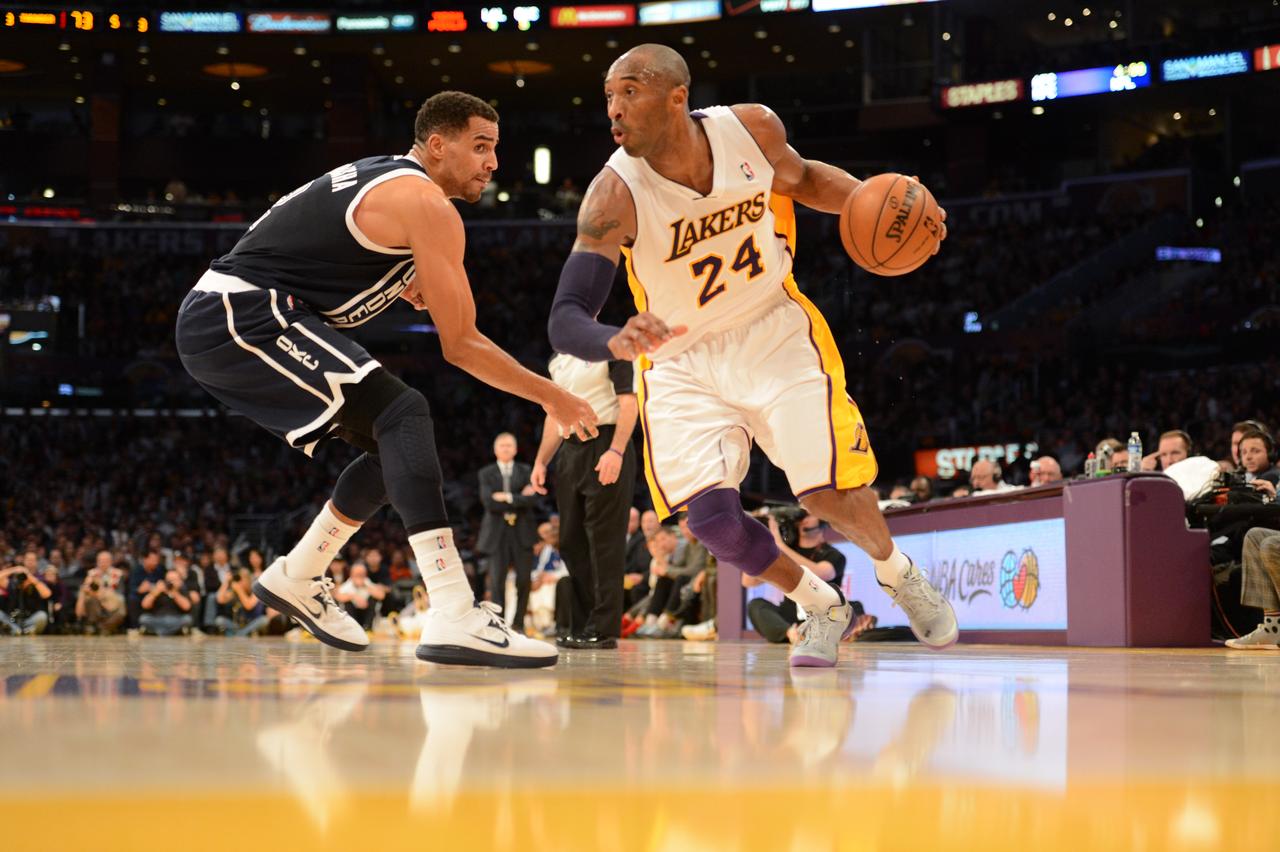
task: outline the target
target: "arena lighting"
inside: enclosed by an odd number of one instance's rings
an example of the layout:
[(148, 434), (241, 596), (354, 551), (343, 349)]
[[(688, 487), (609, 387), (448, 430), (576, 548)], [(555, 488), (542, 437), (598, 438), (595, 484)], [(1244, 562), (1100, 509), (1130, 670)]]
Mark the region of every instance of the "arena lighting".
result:
[(1263, 71), (1272, 70), (1280, 68), (1280, 44), (1275, 44), (1257, 48), (1254, 51), (1254, 71)]
[(551, 179), (551, 153), (550, 149), (544, 146), (539, 146), (534, 149), (533, 161), (535, 183), (539, 185), (546, 185), (550, 183)]
[(231, 33), (240, 32), (242, 27), (242, 17), (236, 12), (208, 12), (162, 11), (159, 15), (159, 31), (164, 32), (212, 33)]
[(945, 87), (941, 90), (940, 101), (944, 108), (964, 107), (1018, 101), (1025, 97), (1024, 85), (1021, 79), (1000, 80), (957, 85)]
[(720, 0), (661, 0), (657, 2), (641, 3), (638, 8), (639, 26), (666, 25), (716, 20), (721, 17)]
[(580, 28), (633, 26), (636, 21), (636, 7), (632, 4), (619, 5), (577, 6), (557, 6), (551, 8), (550, 23), (552, 28)]
[(427, 31), (432, 32), (462, 32), (467, 30), (468, 22), (465, 11), (457, 10), (433, 10), (427, 22)]
[(253, 33), (328, 33), (332, 28), (332, 20), (330, 15), (326, 13), (262, 12), (251, 12), (246, 15), (246, 31)]
[(1218, 264), (1222, 263), (1222, 254), (1220, 249), (1208, 247), (1191, 247), (1157, 246), (1156, 251), (1156, 261), (1191, 261)]
[(1195, 79), (1201, 79), (1247, 73), (1251, 70), (1248, 55), (1243, 51), (1231, 51), (1229, 52), (1186, 57), (1164, 60), (1161, 64), (1161, 79), (1165, 82), (1174, 82)]
[(1041, 101), (1111, 92), (1125, 91), (1149, 86), (1151, 82), (1150, 66), (1142, 60), (1127, 63), (1063, 72), (1040, 73), (1031, 78), (1031, 101)]
[(939, 0), (812, 0), (812, 7), (814, 12), (827, 12), (885, 7), (910, 4), (939, 2)]
[(723, 11), (726, 16), (731, 17), (742, 15), (763, 14), (804, 11), (810, 8), (811, 0), (723, 0)]
[(504, 7), (488, 7), (482, 8), (480, 14), (481, 20), (489, 30), (496, 31), (513, 21), (516, 28), (522, 31), (527, 31), (536, 23), (542, 21), (542, 13), (540, 7), (529, 5), (512, 7), (509, 14)]
[(377, 32), (386, 31), (407, 32), (414, 31), (417, 27), (417, 14), (407, 12), (390, 14), (368, 14), (356, 15), (348, 14), (338, 15), (335, 19), (335, 30), (342, 32)]

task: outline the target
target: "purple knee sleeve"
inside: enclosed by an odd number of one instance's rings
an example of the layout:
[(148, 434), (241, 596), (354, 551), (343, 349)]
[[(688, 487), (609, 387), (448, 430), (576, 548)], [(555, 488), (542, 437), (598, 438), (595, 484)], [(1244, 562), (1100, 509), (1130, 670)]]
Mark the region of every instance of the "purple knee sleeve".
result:
[(768, 529), (743, 511), (738, 492), (732, 489), (716, 489), (696, 498), (687, 507), (687, 519), (690, 530), (707, 548), (717, 561), (737, 568), (745, 574), (758, 576), (778, 558), (780, 552)]

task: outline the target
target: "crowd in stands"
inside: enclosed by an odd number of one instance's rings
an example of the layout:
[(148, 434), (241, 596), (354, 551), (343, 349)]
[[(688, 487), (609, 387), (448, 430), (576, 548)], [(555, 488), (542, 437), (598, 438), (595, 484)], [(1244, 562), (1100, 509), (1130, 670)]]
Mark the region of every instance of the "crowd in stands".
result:
[[(1269, 345), (1248, 353), (1232, 347), (1241, 340), (1267, 341), (1280, 295), (1280, 267), (1265, 238), (1277, 205), (1230, 206), (1199, 230), (1188, 222), (1186, 234), (1223, 249), (1223, 261), (1197, 282), (1123, 324), (1115, 339), (1076, 346), (1052, 328), (1101, 304), (1116, 283), (1110, 281), (1016, 335), (960, 334), (966, 312), (991, 313), (1131, 228), (1050, 211), (1039, 224), (954, 227), (942, 254), (918, 273), (904, 279), (874, 279), (854, 269), (834, 237), (832, 217), (802, 217), (796, 277), (825, 312), (845, 357), (850, 392), (863, 409), (881, 467), (883, 498), (917, 500), (986, 488), (990, 472), (979, 466), (962, 482), (911, 481), (912, 454), (919, 447), (1034, 440), (1043, 455), (1036, 465), (1005, 465), (1003, 485), (1026, 485), (1076, 475), (1101, 439), (1140, 432), (1150, 454), (1170, 429), (1188, 432), (1198, 454), (1229, 460), (1231, 424), (1246, 418), (1280, 424), (1280, 364)], [(301, 531), (354, 451), (336, 442), (310, 461), (240, 417), (6, 416), (0, 423), (0, 585), (18, 628), (238, 632), (283, 632), (289, 625), (251, 598), (252, 574), (262, 566), (244, 547), (253, 519), (270, 519), (283, 548)], [(59, 340), (50, 353), (7, 355), (0, 362), (0, 393), (6, 403), (36, 404), (51, 372), (106, 389), (102, 405), (217, 408), (184, 374), (173, 353), (172, 328), (178, 303), (209, 260), (201, 254), (112, 249), (108, 240), (82, 239), (77, 249), (3, 229), (0, 233), (0, 303), (10, 305), (60, 297)], [(369, 344), (375, 355), (427, 395), (433, 410), (450, 511), (468, 552), (480, 515), (474, 476), (499, 428), (514, 433), (526, 458), (535, 446), (543, 414), (446, 366), (426, 335), (400, 335), (393, 344)], [(476, 294), (480, 327), (533, 369), (544, 370), (549, 352), (543, 325), (573, 230), (563, 223), (514, 228), (479, 226), (471, 231), (468, 270)], [(664, 531), (637, 517), (628, 561), (630, 626), (645, 635), (673, 635), (709, 619), (704, 605), (714, 580), (677, 526)], [(372, 628), (378, 615), (414, 605), (412, 552), (389, 510), (368, 523), (335, 569), (338, 597)], [(534, 617), (541, 632), (554, 630), (555, 582), (547, 581)], [(538, 544), (543, 579), (559, 572), (552, 526)], [(629, 312), (627, 288), (619, 282), (605, 318)], [(1189, 337), (1205, 344), (1192, 359), (1163, 345)], [(760, 496), (785, 497), (781, 476)]]

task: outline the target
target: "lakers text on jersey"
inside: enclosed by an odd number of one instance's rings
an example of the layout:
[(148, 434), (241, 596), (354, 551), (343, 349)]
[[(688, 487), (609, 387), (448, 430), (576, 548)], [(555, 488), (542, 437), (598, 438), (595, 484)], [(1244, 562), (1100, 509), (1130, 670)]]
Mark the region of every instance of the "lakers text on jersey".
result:
[(746, 474), (753, 440), (785, 472), (793, 492), (800, 496), (828, 488), (853, 488), (871, 483), (878, 468), (861, 414), (845, 388), (844, 366), (831, 332), (815, 306), (799, 290), (791, 274), (795, 245), (795, 219), (790, 199), (772, 196), (773, 168), (746, 127), (729, 107), (711, 107), (692, 114), (706, 132), (714, 162), (712, 190), (706, 195), (662, 177), (643, 160), (617, 150), (608, 163), (630, 189), (638, 216), (634, 245), (624, 251), (629, 281), (638, 311), (650, 311), (670, 326), (685, 325), (689, 330), (640, 360), (637, 384), (645, 442), (645, 470), (655, 507), (664, 518), (711, 488), (737, 488)]

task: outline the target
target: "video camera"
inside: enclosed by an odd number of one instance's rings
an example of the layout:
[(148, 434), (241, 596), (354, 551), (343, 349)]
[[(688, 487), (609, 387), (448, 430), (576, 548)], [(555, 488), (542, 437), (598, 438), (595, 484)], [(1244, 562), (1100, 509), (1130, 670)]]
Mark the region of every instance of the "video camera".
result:
[(784, 544), (791, 548), (798, 547), (799, 525), (809, 514), (804, 508), (796, 505), (784, 504), (782, 505), (772, 505), (765, 507), (765, 512), (777, 521), (780, 536)]

